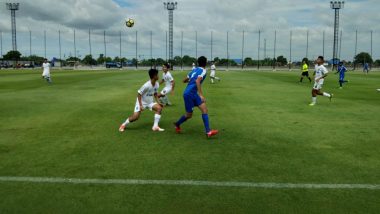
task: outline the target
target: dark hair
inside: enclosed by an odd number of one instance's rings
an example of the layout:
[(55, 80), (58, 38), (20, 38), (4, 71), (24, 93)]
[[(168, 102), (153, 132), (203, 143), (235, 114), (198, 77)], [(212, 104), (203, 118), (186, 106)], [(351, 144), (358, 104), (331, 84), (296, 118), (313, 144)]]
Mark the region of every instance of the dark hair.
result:
[(157, 74), (158, 76), (158, 70), (153, 68), (149, 70), (149, 73), (150, 79), (154, 78)]
[(201, 67), (206, 67), (207, 63), (207, 58), (203, 56), (202, 56), (198, 58), (198, 66)]
[(324, 61), (324, 57), (322, 56), (318, 56), (318, 58), (322, 60), (323, 61)]
[(170, 69), (170, 64), (168, 63), (164, 63), (163, 66), (164, 66), (169, 69)]

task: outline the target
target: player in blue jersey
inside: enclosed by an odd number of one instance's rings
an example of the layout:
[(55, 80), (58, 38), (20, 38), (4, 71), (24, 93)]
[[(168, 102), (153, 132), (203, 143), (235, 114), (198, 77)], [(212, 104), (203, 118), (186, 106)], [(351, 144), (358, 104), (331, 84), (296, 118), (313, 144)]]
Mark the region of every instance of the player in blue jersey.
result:
[(205, 68), (207, 64), (207, 58), (203, 56), (198, 58), (198, 67), (194, 68), (187, 76), (183, 81), (183, 82), (188, 84), (183, 94), (184, 102), (185, 104), (186, 114), (182, 116), (178, 121), (174, 123), (177, 134), (181, 132), (180, 125), (192, 117), (193, 113), (193, 108), (198, 107), (202, 113), (202, 117), (205, 128), (205, 132), (207, 137), (209, 138), (214, 135), (218, 134), (218, 130), (214, 130), (210, 129), (209, 122), (208, 111), (203, 94), (201, 85), (206, 77), (206, 70)]
[(343, 85), (343, 83), (347, 83), (349, 81), (345, 80), (344, 81), (345, 75), (345, 74), (347, 71), (346, 67), (344, 66), (343, 62), (340, 62), (338, 66), (338, 68), (336, 74), (339, 73), (339, 79), (340, 89), (342, 89)]
[(367, 74), (369, 73), (370, 67), (369, 69), (369, 64), (368, 63), (364, 63), (363, 66), (363, 72)]

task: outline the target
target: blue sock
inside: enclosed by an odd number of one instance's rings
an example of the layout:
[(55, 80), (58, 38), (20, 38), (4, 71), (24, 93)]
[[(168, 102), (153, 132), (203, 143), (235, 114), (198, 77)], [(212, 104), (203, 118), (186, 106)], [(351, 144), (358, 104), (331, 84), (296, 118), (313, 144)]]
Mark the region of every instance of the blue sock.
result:
[(209, 119), (208, 114), (202, 114), (202, 117), (205, 128), (206, 133), (208, 133), (210, 130), (209, 123)]
[(176, 123), (176, 124), (178, 127), (188, 119), (183, 115)]

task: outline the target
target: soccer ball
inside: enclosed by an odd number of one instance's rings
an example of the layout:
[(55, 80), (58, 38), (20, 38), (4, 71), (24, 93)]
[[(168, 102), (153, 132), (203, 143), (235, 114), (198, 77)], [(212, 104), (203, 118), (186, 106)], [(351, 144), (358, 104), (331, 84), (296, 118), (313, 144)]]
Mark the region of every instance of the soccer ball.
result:
[(133, 27), (134, 25), (134, 20), (130, 18), (126, 19), (126, 22), (125, 23), (127, 27)]

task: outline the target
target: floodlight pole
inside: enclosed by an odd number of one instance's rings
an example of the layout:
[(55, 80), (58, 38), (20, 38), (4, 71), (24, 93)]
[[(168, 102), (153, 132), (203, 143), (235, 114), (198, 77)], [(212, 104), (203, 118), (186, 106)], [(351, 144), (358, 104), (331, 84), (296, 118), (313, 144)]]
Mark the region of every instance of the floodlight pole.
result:
[(11, 11), (11, 17), (12, 35), (12, 45), (13, 51), (17, 51), (17, 45), (16, 28), (16, 11), (19, 10), (19, 3), (6, 3), (6, 5), (7, 9)]
[(168, 9), (169, 19), (169, 59), (170, 61), (173, 60), (173, 23), (174, 21), (173, 12), (176, 8), (177, 10), (177, 2), (164, 2), (164, 6), (167, 11)]
[(333, 70), (336, 69), (336, 64), (338, 59), (337, 57), (338, 51), (339, 35), (339, 10), (343, 8), (344, 6), (344, 1), (331, 1), (330, 4), (331, 10), (332, 8), (335, 12), (334, 29), (334, 34), (333, 53)]

